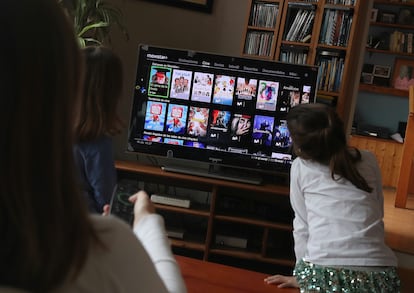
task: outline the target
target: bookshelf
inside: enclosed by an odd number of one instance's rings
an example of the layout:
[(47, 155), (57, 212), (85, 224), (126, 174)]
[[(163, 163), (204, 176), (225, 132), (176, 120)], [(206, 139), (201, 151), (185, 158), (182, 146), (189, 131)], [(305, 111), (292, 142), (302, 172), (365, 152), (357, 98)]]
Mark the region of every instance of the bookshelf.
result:
[[(393, 80), (396, 69), (396, 58), (410, 60), (414, 60), (413, 40), (414, 24), (414, 1), (406, 1), (374, 0), (371, 15), (367, 44), (365, 52), (364, 64), (372, 65), (363, 67), (361, 74), (361, 82), (359, 88), (360, 92), (368, 92), (374, 94), (383, 94), (391, 96), (404, 97), (408, 97), (408, 89), (395, 88)], [(382, 77), (374, 71), (375, 66), (382, 66), (389, 69), (387, 76)]]
[[(403, 65), (407, 65), (411, 72), (414, 71), (414, 50), (413, 46), (414, 24), (414, 1), (408, 1), (374, 0), (370, 16), (370, 21), (362, 69), (360, 73), (360, 81), (354, 125), (357, 130), (362, 125), (372, 125), (382, 127), (388, 131), (390, 135), (398, 132), (404, 137), (405, 131), (404, 124), (407, 120), (408, 106), (408, 83), (414, 84), (413, 73), (411, 75), (411, 81), (407, 81), (404, 86), (396, 82), (402, 72)], [(368, 109), (367, 105), (375, 105)]]
[[(371, 0), (290, 0), (272, 1), (250, 0), (245, 32), (246, 37), (252, 28), (251, 24), (252, 12), (258, 3), (273, 2), (279, 6), (276, 24), (272, 29), (275, 44), (267, 44), (267, 51), (271, 52), (265, 57), (273, 60), (292, 63), (315, 65), (320, 65), (320, 76), (317, 93), (317, 98), (319, 102), (329, 103), (335, 107), (349, 129), (352, 120), (355, 98), (358, 90), (359, 78), (355, 73), (360, 71), (362, 60), (360, 52), (365, 49), (366, 34), (369, 20), (366, 16), (370, 10), (372, 4)], [(246, 57), (264, 58), (253, 52), (246, 54), (246, 45), (247, 37), (243, 41), (243, 48), (242, 55)]]

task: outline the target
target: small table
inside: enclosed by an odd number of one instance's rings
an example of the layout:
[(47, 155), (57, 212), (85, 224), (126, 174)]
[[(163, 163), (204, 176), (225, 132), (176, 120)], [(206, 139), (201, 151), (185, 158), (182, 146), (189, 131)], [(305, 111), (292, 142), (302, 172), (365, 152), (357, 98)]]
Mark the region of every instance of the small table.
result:
[(268, 275), (261, 273), (237, 268), (187, 257), (175, 255), (180, 267), (189, 293), (246, 293), (252, 292), (257, 293), (298, 293), (300, 289), (288, 288), (279, 288), (275, 285), (269, 285), (264, 283), (264, 278)]

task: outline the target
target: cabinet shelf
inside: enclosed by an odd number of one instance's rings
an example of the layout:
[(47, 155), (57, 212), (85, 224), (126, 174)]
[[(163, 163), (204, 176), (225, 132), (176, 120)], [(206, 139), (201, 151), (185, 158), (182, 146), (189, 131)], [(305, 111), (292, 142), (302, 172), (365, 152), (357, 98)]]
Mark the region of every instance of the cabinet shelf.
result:
[(210, 215), (208, 208), (205, 207), (200, 205), (192, 204), (191, 208), (184, 208), (166, 205), (159, 204), (155, 204), (156, 209), (170, 211), (185, 214), (199, 216), (205, 217), (209, 217)]
[(302, 42), (298, 42), (286, 41), (284, 40), (280, 43), (284, 46), (297, 47), (310, 47), (310, 45), (311, 44)]
[(248, 30), (255, 31), (265, 31), (272, 32), (275, 30), (272, 28), (265, 27), (253, 26), (248, 26)]
[(403, 6), (414, 7), (414, 2), (398, 2), (386, 0), (375, 0), (374, 2), (375, 4), (386, 5), (399, 6)]
[(239, 217), (235, 216), (219, 215), (215, 215), (214, 219), (222, 221), (236, 222), (251, 225), (262, 227), (270, 228), (280, 230), (288, 231), (292, 231), (293, 230), (292, 225), (280, 223), (276, 223), (267, 221), (248, 218)]
[(340, 94), (338, 92), (334, 92), (328, 91), (318, 90), (317, 94), (320, 95), (325, 95), (329, 96), (338, 97)]
[(385, 50), (369, 48), (366, 48), (366, 51), (371, 53), (372, 54), (376, 53), (380, 54), (395, 55), (401, 56), (414, 57), (414, 54), (412, 53), (401, 52), (395, 51)]
[(360, 84), (359, 89), (361, 91), (366, 92), (370, 92), (378, 94), (389, 95), (395, 96), (406, 97), (408, 98), (408, 91), (386, 87), (374, 85), (366, 84)]
[[(126, 161), (116, 161), (115, 165), (117, 169), (119, 179), (127, 178), (131, 179), (136, 178), (140, 187), (153, 194), (158, 190), (149, 191), (156, 186), (161, 185), (168, 190), (171, 188), (179, 194), (182, 190), (190, 188), (189, 192), (192, 196), (190, 209), (159, 204), (155, 204), (156, 211), (165, 218), (166, 229), (182, 231), (182, 238), (170, 238), (173, 251), (180, 254), (199, 257), (207, 261), (213, 260), (214, 255), (227, 256), (242, 260), (255, 261), (254, 265), (277, 264), (291, 270), (294, 265), (292, 225), (293, 214), (289, 202), (289, 187), (286, 179), (282, 180), (283, 183), (278, 184), (276, 179), (266, 178), (262, 185), (256, 185), (170, 172), (163, 171), (160, 167), (142, 164), (138, 162)], [(216, 235), (235, 237), (239, 231), (243, 234), (248, 244), (246, 249), (221, 246), (214, 243)], [(240, 206), (235, 206), (236, 201)], [(251, 268), (246, 263), (246, 268)], [(201, 200), (197, 196), (201, 196)]]
[(204, 251), (205, 250), (205, 246), (203, 243), (199, 243), (195, 242), (181, 240), (170, 238), (171, 245), (174, 247), (176, 247), (194, 250), (200, 251)]
[(268, 257), (263, 257), (260, 253), (248, 252), (244, 250), (239, 249), (227, 248), (215, 248), (210, 250), (211, 255), (212, 254), (216, 254), (239, 258), (251, 260), (278, 265), (280, 265), (288, 267), (293, 267), (295, 262), (294, 260), (288, 259)]
[(414, 30), (414, 25), (408, 25), (392, 23), (375, 22), (371, 22), (370, 25), (372, 26), (385, 27), (392, 28), (396, 28), (406, 30)]

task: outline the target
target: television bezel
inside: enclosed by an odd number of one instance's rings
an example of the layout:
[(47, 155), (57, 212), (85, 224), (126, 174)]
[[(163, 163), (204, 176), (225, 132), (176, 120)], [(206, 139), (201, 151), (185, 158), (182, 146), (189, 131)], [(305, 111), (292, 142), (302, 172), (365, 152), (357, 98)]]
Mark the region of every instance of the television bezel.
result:
[[(159, 62), (165, 62), (173, 54), (176, 60), (184, 60), (188, 62), (198, 61), (197, 65), (205, 69), (212, 70), (212, 65), (219, 64), (227, 63), (227, 68), (221, 68), (221, 70), (230, 71), (229, 66), (249, 64), (249, 68), (259, 68), (266, 73), (259, 73), (270, 75), (274, 72), (283, 72), (286, 79), (289, 74), (294, 75), (294, 70), (289, 71), (288, 68), (305, 69), (314, 73), (308, 84), (312, 86), (310, 94), (310, 102), (315, 102), (316, 98), (316, 90), (318, 79), (318, 67), (311, 65), (293, 64), (289, 63), (258, 59), (252, 59), (244, 57), (238, 57), (214, 53), (204, 52), (143, 44), (139, 44), (133, 99), (130, 114), (130, 121), (127, 140), (128, 140), (127, 153), (132, 154), (143, 155), (165, 160), (159, 164), (161, 168), (171, 164), (182, 164), (187, 165), (190, 170), (193, 167), (204, 168), (207, 166), (209, 172), (217, 167), (265, 174), (269, 173), (281, 175), (289, 175), (290, 166), (293, 159), (293, 155), (290, 150), (287, 154), (292, 156), (290, 160), (268, 161), (259, 155), (243, 155), (226, 151), (213, 150), (204, 148), (195, 148), (163, 143), (156, 143), (142, 140), (139, 144), (134, 143), (135, 136), (133, 135), (136, 121), (142, 111), (139, 107), (143, 105), (140, 101), (145, 94), (142, 90), (146, 90), (145, 80), (140, 81), (142, 68), (143, 56), (150, 54), (157, 56)], [(147, 68), (147, 80), (149, 80), (150, 68)], [(218, 70), (215, 66), (213, 71)]]

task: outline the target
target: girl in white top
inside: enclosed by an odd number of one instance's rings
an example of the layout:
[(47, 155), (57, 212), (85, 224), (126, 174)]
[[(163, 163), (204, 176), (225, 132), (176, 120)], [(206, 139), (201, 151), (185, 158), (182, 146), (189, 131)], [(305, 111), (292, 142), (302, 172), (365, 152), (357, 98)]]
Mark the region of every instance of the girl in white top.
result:
[(0, 292), (109, 292), (113, 293), (154, 292), (187, 292), (178, 266), (172, 254), (161, 217), (156, 214), (145, 192), (141, 192), (129, 198), (135, 205), (134, 231), (125, 223), (112, 217), (90, 216), (78, 187), (73, 155), (74, 128), (76, 124), (84, 66), (72, 26), (56, 0), (2, 0), (0, 34), (4, 41), (0, 47), (0, 160)]
[(399, 292), (400, 282), (396, 272), (397, 260), (391, 249), (384, 244), (383, 201), (381, 174), (375, 157), (372, 153), (348, 147), (342, 121), (331, 107), (320, 104), (301, 104), (291, 109), (287, 117), (288, 126), (293, 142), (293, 148), (297, 156), (291, 168), (290, 194), (291, 204), (295, 214), (293, 223), (296, 261), (293, 277), (277, 275), (266, 278), (265, 283), (278, 283), (280, 287), (299, 287), (302, 292)]

